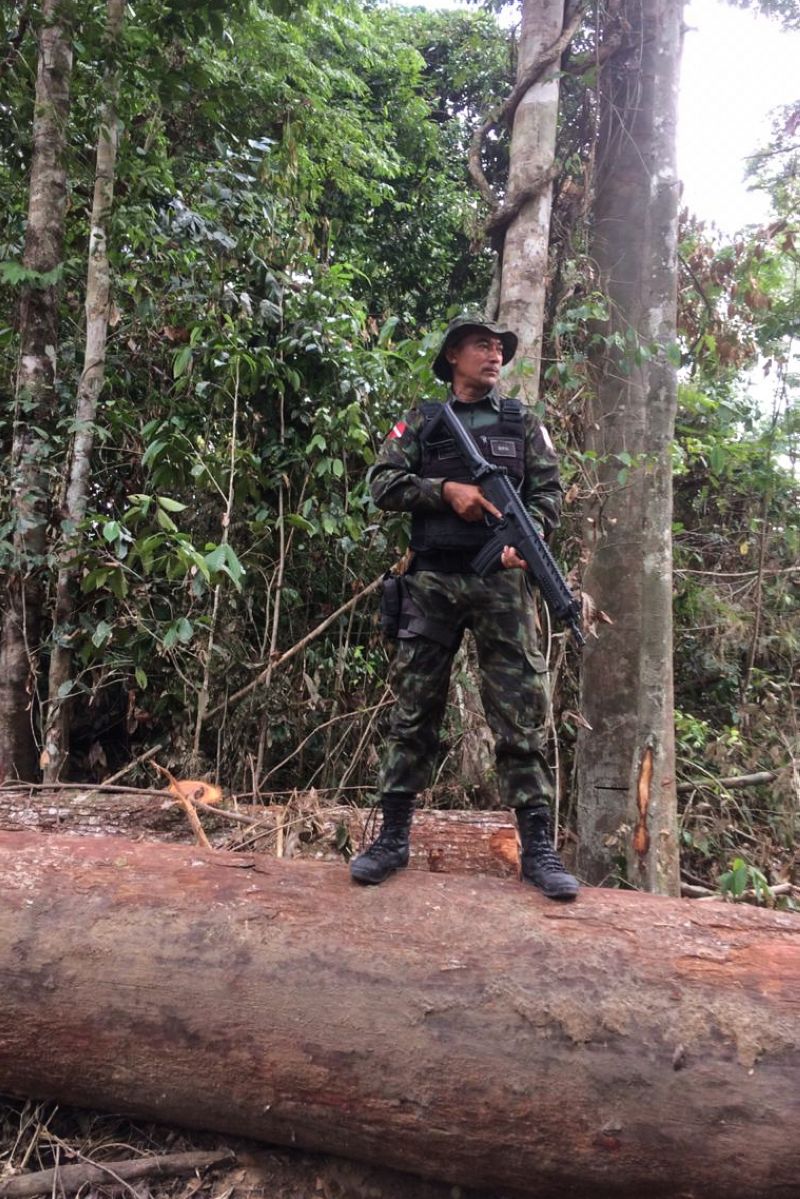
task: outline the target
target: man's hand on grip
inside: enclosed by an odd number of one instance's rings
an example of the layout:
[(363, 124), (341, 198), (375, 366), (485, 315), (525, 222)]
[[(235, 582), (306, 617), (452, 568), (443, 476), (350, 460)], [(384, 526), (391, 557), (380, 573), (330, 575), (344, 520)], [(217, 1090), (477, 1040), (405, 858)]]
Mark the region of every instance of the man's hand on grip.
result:
[(507, 545), (503, 549), (501, 557), (501, 563), (504, 569), (519, 569), (528, 570), (527, 562), (520, 556), (515, 548)]

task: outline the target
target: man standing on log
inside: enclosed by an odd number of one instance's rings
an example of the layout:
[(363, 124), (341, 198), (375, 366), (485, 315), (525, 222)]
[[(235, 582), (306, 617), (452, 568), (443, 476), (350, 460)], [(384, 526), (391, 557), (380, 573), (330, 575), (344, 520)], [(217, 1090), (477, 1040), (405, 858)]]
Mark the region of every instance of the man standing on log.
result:
[[(485, 515), (502, 515), (472, 482), (453, 442), (442, 431), (426, 439), (425, 425), (434, 419), (439, 405), (425, 402), (393, 427), (369, 476), (374, 503), (386, 510), (411, 512), (412, 563), (401, 582), (393, 684), (396, 696), (380, 780), (383, 826), (375, 842), (350, 863), (352, 879), (361, 884), (378, 884), (409, 861), (409, 839), (415, 795), (429, 784), (446, 703), (452, 663), (465, 627), (472, 629), (477, 649), (485, 714), (494, 735), (498, 781), (503, 802), (514, 809), (520, 833), (522, 878), (555, 899), (574, 899), (579, 882), (567, 872), (552, 844), (550, 814), (555, 782), (545, 755), (546, 663), (538, 648), (525, 563), (511, 546), (502, 550), (502, 569), (482, 580), (469, 564), (490, 536)], [(450, 386), (455, 414), (476, 439), (484, 458), (507, 469), (538, 531), (545, 537), (558, 525), (562, 494), (555, 451), (545, 428), (520, 401), (503, 396), (497, 389), (501, 368), (515, 356), (517, 335), (475, 316), (462, 316), (451, 322), (432, 367), (436, 376)]]

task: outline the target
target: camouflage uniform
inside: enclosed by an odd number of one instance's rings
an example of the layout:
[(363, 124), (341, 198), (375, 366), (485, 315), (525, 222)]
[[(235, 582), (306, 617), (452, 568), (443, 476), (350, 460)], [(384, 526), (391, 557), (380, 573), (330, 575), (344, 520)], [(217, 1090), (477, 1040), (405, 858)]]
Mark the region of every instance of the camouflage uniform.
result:
[[(483, 580), (463, 566), (452, 568), (445, 552), (439, 556), (443, 569), (431, 569), (430, 555), (424, 556), (424, 569), (413, 569), (406, 577), (409, 601), (428, 621), (454, 633), (450, 646), (420, 635), (406, 634), (398, 645), (392, 679), (396, 698), (380, 780), (382, 793), (416, 793), (429, 784), (446, 703), (451, 666), (463, 628), (470, 627), (475, 637), (481, 673), (481, 692), (487, 719), (495, 737), (498, 780), (502, 799), (510, 808), (541, 807), (553, 800), (553, 777), (545, 756), (544, 724), (548, 699), (545, 661), (537, 647), (529, 585), (523, 570), (503, 570)], [(449, 507), (442, 498), (443, 479), (420, 478), (421, 450), (419, 436), (425, 415), (415, 408), (393, 427), (369, 476), (374, 503), (384, 509), (414, 513), (441, 512)], [(547, 536), (558, 524), (562, 497), (555, 452), (544, 429), (531, 411), (525, 409), (523, 501), (539, 531)], [(476, 433), (496, 420), (501, 398), (495, 389), (480, 401), (454, 406), (459, 418)]]

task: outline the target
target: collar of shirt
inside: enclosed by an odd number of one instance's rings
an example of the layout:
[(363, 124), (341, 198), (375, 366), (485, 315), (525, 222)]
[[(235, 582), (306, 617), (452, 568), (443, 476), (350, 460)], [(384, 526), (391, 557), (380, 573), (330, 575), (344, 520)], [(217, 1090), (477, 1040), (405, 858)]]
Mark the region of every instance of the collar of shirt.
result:
[(462, 404), (479, 404), (489, 400), (493, 408), (499, 413), (501, 409), (501, 395), (496, 386), (478, 400), (472, 401), (463, 401), (456, 397), (451, 389), (448, 392), (448, 400), (453, 400), (457, 403)]

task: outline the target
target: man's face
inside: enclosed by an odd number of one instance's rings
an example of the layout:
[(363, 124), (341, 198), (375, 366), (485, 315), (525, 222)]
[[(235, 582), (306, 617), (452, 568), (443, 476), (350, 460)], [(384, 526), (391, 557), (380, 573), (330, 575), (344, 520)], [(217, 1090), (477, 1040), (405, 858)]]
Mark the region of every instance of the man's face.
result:
[(458, 392), (459, 386), (488, 391), (494, 387), (499, 377), (503, 361), (503, 345), (501, 340), (487, 331), (475, 330), (466, 333), (456, 345), (448, 348), (446, 352), (446, 359), (451, 363), (453, 371), (453, 390)]

